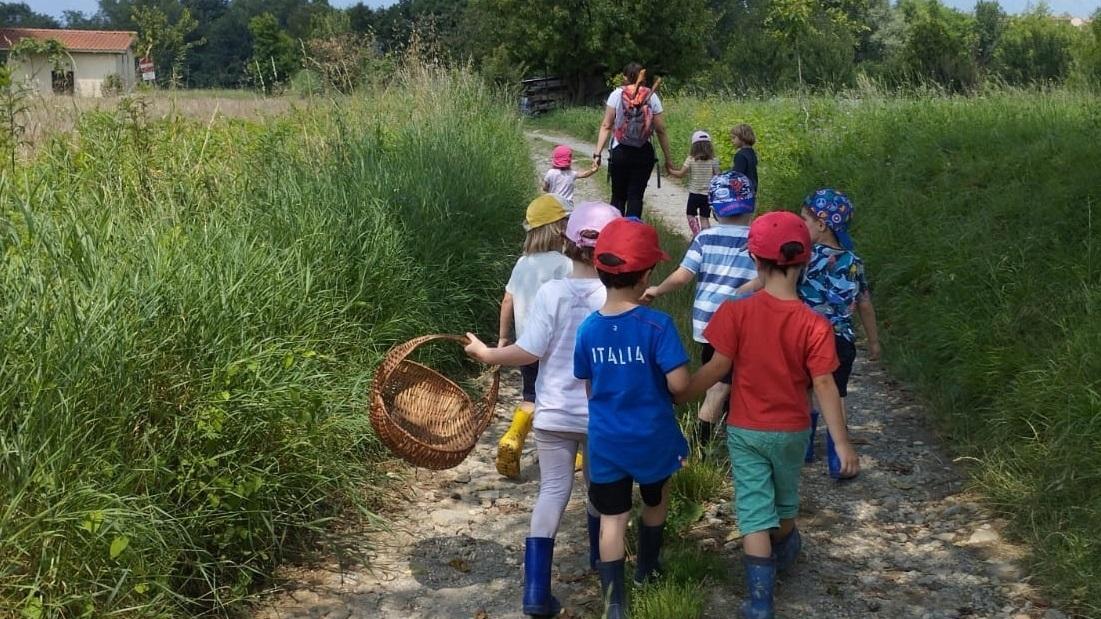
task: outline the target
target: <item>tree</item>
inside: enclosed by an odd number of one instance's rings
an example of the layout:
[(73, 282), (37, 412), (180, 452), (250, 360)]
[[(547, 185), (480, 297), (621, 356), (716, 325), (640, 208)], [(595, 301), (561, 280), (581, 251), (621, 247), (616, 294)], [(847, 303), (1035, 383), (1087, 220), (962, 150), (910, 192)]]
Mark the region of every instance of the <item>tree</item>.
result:
[(281, 28), (275, 16), (270, 13), (264, 13), (249, 20), (249, 31), (252, 35), (253, 53), (248, 65), (247, 70), (254, 83), (263, 90), (269, 91), (291, 78), (300, 66), (294, 39)]
[(994, 56), (995, 65), (1002, 78), (1012, 83), (1025, 84), (1062, 81), (1068, 73), (1072, 59), (1071, 51), (1078, 33), (1076, 28), (1066, 21), (1054, 19), (1045, 5), (1041, 4), (1029, 12), (1010, 19)]
[(856, 8), (853, 3), (838, 1), (800, 0), (772, 0), (764, 22), (767, 32), (781, 45), (792, 54), (796, 62), (797, 80), (801, 90), (804, 85), (804, 57), (812, 53), (824, 64), (828, 59), (835, 65), (841, 65), (843, 71), (851, 70), (856, 44), (855, 32), (861, 27), (851, 17)]
[(972, 18), (959, 11), (946, 7), (938, 0), (902, 0), (898, 6), (903, 15), (906, 30), (901, 63), (910, 78), (920, 81), (928, 80), (952, 91), (961, 91), (973, 87), (977, 82), (978, 74), (975, 56), (975, 31)]
[(27, 4), (22, 2), (16, 3), (0, 2), (0, 27), (50, 28), (60, 28), (59, 22), (51, 16), (34, 12)]
[(1084, 83), (1095, 85), (1101, 84), (1101, 9), (1097, 9), (1092, 16), (1092, 20), (1080, 39), (1076, 49), (1074, 65), (1076, 77)]
[(987, 67), (991, 64), (996, 49), (1004, 31), (1006, 23), (1006, 15), (997, 0), (980, 0), (976, 3), (974, 11), (976, 30), (977, 59), (980, 66)]
[(171, 67), (170, 84), (174, 87), (181, 85), (183, 69), (186, 65), (188, 53), (192, 48), (204, 44), (202, 39), (187, 41), (188, 36), (196, 29), (198, 23), (187, 8), (183, 8), (174, 23), (170, 23), (167, 15), (160, 8), (145, 6), (135, 6), (132, 18), (137, 25), (139, 36), (137, 46), (139, 54), (154, 57), (159, 65)]

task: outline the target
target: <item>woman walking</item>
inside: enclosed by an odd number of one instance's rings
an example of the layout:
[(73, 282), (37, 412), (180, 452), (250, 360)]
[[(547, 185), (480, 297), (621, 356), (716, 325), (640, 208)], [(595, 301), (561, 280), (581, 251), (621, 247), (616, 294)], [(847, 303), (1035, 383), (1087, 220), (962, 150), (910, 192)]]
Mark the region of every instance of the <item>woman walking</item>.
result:
[(600, 128), (593, 160), (599, 164), (605, 146), (611, 138), (608, 164), (612, 190), (610, 203), (627, 216), (641, 217), (644, 194), (651, 174), (657, 160), (651, 138), (655, 132), (666, 162), (672, 161), (661, 101), (655, 91), (645, 85), (645, 70), (639, 63), (629, 63), (624, 70), (624, 85), (614, 90), (607, 99), (605, 114)]

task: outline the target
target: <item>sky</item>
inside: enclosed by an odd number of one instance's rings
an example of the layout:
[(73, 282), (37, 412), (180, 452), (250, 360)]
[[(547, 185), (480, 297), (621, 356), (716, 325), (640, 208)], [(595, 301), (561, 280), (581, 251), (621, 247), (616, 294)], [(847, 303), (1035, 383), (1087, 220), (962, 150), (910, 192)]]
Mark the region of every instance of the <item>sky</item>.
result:
[[(78, 10), (88, 13), (94, 13), (98, 7), (98, 0), (24, 0), (34, 11), (50, 14), (60, 17), (63, 10)], [(1048, 4), (1055, 14), (1068, 13), (1072, 15), (1084, 17), (1088, 16), (1101, 5), (1101, 0), (1048, 0)], [(1035, 0), (999, 0), (1006, 12), (1018, 12), (1036, 3)], [(943, 0), (949, 5), (966, 10), (973, 8), (975, 0)], [(360, 0), (329, 0), (333, 6), (344, 7), (356, 4)], [(363, 0), (368, 6), (383, 6), (393, 3), (387, 0)]]

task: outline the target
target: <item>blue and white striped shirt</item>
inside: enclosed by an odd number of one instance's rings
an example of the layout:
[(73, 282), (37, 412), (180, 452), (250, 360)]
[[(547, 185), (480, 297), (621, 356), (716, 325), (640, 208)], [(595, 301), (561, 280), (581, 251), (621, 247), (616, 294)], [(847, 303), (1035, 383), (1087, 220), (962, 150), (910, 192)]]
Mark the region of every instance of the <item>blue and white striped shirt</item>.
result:
[(737, 288), (756, 277), (755, 265), (747, 249), (749, 226), (727, 224), (718, 224), (700, 232), (691, 243), (680, 266), (696, 275), (697, 281), (692, 316), (694, 341), (707, 343), (702, 332), (721, 303), (734, 297)]

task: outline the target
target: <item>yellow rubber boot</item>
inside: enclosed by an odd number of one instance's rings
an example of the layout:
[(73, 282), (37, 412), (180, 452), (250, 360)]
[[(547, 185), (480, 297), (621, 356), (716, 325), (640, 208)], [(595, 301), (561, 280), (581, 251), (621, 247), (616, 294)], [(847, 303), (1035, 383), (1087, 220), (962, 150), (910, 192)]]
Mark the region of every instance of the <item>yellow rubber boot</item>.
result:
[(519, 406), (515, 409), (512, 421), (509, 428), (499, 441), (496, 463), (497, 470), (502, 476), (517, 480), (520, 476), (520, 459), (525, 440), (532, 427), (533, 413)]

